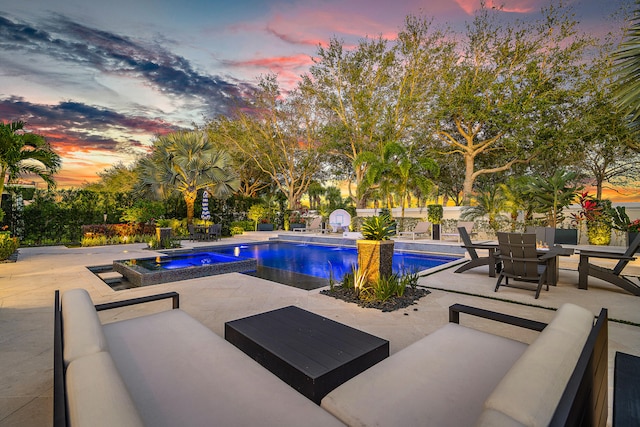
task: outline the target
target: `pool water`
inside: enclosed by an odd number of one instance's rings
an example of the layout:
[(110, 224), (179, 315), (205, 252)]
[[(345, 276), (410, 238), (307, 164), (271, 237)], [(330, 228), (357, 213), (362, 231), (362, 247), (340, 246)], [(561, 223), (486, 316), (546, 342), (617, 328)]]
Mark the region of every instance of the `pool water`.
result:
[[(220, 256), (237, 260), (255, 258), (258, 264), (257, 271), (250, 272), (250, 274), (305, 289), (311, 289), (326, 286), (331, 273), (335, 281), (341, 281), (345, 273), (352, 271), (353, 266), (357, 264), (357, 248), (283, 242), (269, 242), (265, 243), (217, 247), (194, 253), (164, 257), (157, 267), (165, 269), (181, 268), (196, 265), (204, 265), (217, 262)], [(456, 257), (395, 251), (393, 259), (393, 272), (398, 273), (413, 273), (429, 269), (459, 259)]]

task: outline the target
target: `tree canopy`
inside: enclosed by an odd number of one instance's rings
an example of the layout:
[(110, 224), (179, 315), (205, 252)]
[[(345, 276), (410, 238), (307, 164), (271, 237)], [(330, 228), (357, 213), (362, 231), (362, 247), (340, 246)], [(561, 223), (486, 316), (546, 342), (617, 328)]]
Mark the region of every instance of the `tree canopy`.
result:
[(228, 153), (219, 149), (209, 141), (205, 133), (198, 131), (181, 131), (158, 137), (154, 144), (153, 151), (149, 156), (142, 159), (138, 164), (140, 179), (140, 191), (145, 191), (149, 194), (166, 196), (176, 192), (182, 195), (187, 206), (187, 215), (188, 223), (192, 223), (194, 215), (194, 206), (198, 191), (206, 189), (212, 197), (223, 198), (229, 196), (238, 189), (240, 184), (239, 180), (230, 167), (230, 157)]

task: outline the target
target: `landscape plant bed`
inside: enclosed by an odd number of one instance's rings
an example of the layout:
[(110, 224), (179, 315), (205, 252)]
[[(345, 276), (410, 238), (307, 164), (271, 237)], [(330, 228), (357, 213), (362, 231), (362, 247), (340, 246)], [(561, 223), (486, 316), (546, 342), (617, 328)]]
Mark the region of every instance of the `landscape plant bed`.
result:
[(405, 308), (415, 304), (417, 300), (429, 294), (431, 292), (423, 288), (407, 288), (402, 296), (395, 296), (383, 301), (371, 300), (362, 300), (357, 297), (352, 289), (346, 288), (340, 286), (336, 286), (332, 289), (328, 289), (320, 291), (321, 294), (327, 295), (350, 303), (354, 303), (361, 307), (378, 309), (384, 312), (389, 312)]

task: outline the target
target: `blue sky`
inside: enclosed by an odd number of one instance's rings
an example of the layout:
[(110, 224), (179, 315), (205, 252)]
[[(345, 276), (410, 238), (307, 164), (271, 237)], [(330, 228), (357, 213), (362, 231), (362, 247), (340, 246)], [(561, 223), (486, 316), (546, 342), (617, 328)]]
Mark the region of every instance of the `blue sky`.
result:
[[(350, 46), (363, 37), (382, 35), (393, 39), (408, 14), (432, 15), (436, 22), (461, 28), (480, 4), (480, 0), (250, 0), (246, 1), (168, 0), (66, 0), (0, 0), (0, 121), (25, 120), (28, 129), (45, 135), (63, 159), (63, 167), (57, 179), (60, 186), (75, 186), (98, 179), (97, 172), (119, 162), (128, 163), (149, 147), (155, 135), (201, 123), (217, 114), (224, 114), (232, 103), (262, 74), (277, 73), (283, 86), (293, 88), (299, 76), (307, 70), (318, 45), (336, 36)], [(615, 11), (633, 6), (633, 0), (570, 0), (584, 29), (599, 36), (620, 26), (620, 22), (608, 17)], [(506, 14), (525, 18), (536, 15), (551, 0), (503, 0)]]

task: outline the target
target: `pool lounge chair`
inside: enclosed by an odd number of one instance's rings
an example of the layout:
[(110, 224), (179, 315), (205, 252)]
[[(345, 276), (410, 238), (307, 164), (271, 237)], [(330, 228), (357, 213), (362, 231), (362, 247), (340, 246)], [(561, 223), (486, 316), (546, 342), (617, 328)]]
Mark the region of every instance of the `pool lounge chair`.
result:
[(322, 217), (317, 217), (312, 220), (310, 224), (305, 226), (306, 227), (296, 228), (292, 230), (295, 232), (306, 232), (321, 231), (322, 223)]
[[(457, 226), (457, 230), (461, 227), (465, 228), (469, 236), (472, 236), (476, 234), (476, 233), (472, 231), (474, 226), (474, 222), (470, 221), (471, 222), (459, 221), (458, 220)], [(459, 243), (461, 241), (461, 237), (458, 231), (454, 233), (441, 233), (441, 238), (444, 240), (445, 237), (455, 237)]]
[(431, 223), (427, 221), (422, 221), (417, 223), (413, 230), (409, 231), (403, 231), (398, 233), (398, 237), (402, 238), (403, 237), (411, 237), (414, 241), (417, 235), (419, 237), (425, 234), (429, 237), (430, 233)]
[[(637, 296), (640, 296), (640, 284), (637, 282), (633, 282), (629, 279), (621, 274), (623, 270), (629, 262), (635, 260), (634, 254), (640, 246), (640, 235), (639, 233), (629, 245), (624, 254), (600, 251), (580, 250), (580, 257), (578, 269), (579, 275), (579, 289), (588, 289), (588, 277), (593, 276), (617, 286)], [(595, 265), (589, 262), (589, 258), (595, 258), (619, 260), (613, 269)]]

